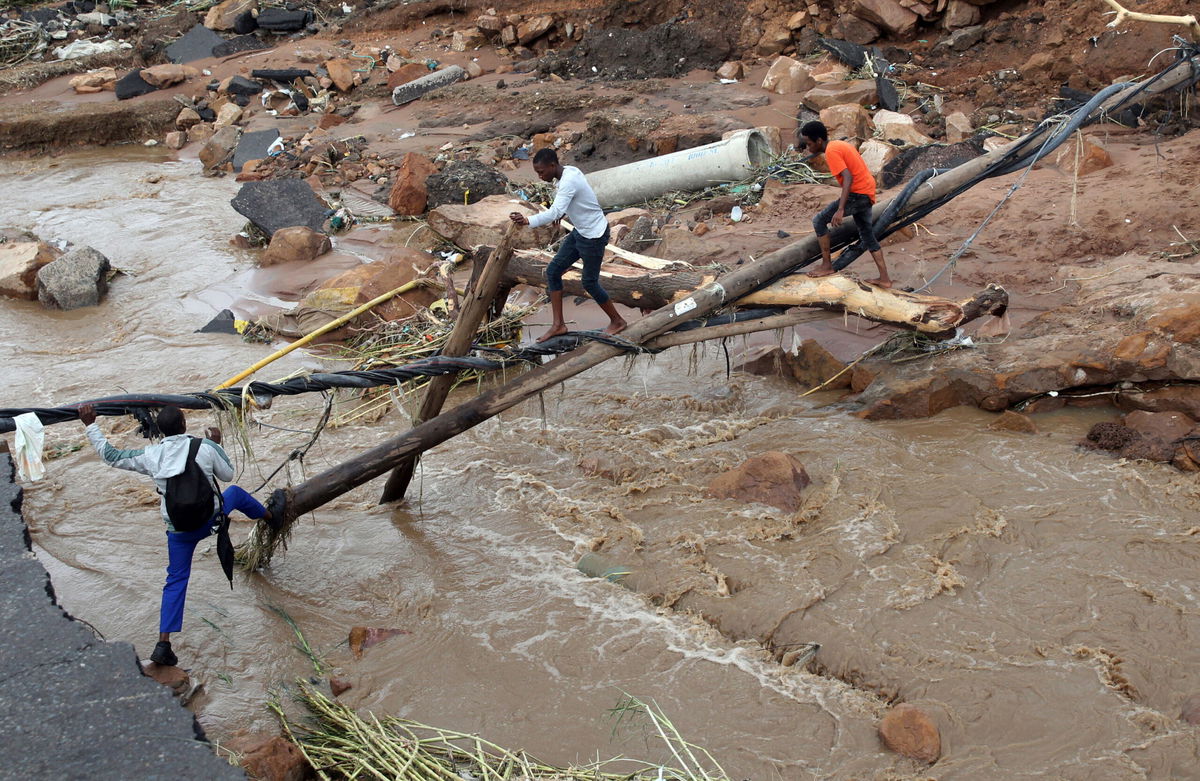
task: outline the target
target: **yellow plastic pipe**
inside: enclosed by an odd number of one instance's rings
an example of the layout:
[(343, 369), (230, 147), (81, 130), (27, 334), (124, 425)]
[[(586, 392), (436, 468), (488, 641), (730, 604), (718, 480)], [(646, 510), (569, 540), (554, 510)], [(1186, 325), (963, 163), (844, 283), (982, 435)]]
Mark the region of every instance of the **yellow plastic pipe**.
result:
[[(393, 290), (383, 294), (363, 304), (350, 312), (311, 332), (303, 337), (263, 359), (231, 378), (216, 386), (214, 390), (224, 389), (232, 386), (285, 355), (312, 342), (316, 338), (341, 326), (360, 315), (396, 296), (429, 283), (424, 279), (411, 281)], [(462, 258), (459, 254), (456, 263)]]

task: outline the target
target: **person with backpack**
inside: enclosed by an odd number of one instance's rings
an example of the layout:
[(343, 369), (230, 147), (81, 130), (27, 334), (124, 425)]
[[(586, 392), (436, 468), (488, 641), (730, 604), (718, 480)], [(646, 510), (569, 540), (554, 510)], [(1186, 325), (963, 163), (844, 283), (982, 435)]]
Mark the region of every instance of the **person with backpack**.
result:
[(103, 461), (110, 466), (144, 474), (153, 478), (160, 496), (160, 512), (166, 526), (168, 557), (167, 573), (162, 593), (160, 612), (159, 639), (150, 658), (156, 664), (174, 666), (179, 662), (171, 647), (170, 634), (181, 631), (187, 589), (194, 550), (200, 541), (212, 534), (227, 514), (236, 510), (253, 519), (270, 518), (268, 511), (246, 491), (233, 484), (220, 493), (216, 481), (230, 481), (234, 476), (233, 466), (221, 445), (221, 431), (216, 428), (207, 428), (204, 440), (186, 435), (186, 419), (180, 407), (166, 406), (157, 415), (157, 426), (165, 438), (159, 443), (138, 449), (120, 450), (111, 445), (95, 422), (96, 414), (92, 404), (83, 404), (78, 409), (79, 420), (86, 426), (87, 437)]

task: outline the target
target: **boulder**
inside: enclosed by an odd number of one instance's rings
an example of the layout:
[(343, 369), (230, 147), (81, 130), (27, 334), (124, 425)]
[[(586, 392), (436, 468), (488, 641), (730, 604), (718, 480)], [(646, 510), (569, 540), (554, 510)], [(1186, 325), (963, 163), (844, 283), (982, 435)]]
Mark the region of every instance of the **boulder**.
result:
[(428, 68), (424, 63), (404, 63), (389, 75), (387, 85), (389, 90), (393, 90), (400, 85), (406, 84), (429, 74), (430, 72)]
[(188, 144), (197, 142), (204, 143), (210, 140), (215, 135), (215, 129), (211, 123), (201, 122), (187, 129), (187, 140)]
[(183, 148), (187, 142), (187, 134), (183, 131), (175, 131), (167, 132), (164, 137), (164, 144), (169, 148), (173, 150), (178, 150)]
[(467, 52), (486, 44), (486, 37), (480, 30), (473, 28), (455, 31), (452, 36), (451, 45), (451, 50), (458, 52)]
[(956, 143), (964, 141), (971, 137), (974, 133), (974, 128), (971, 122), (964, 112), (953, 112), (945, 117), (945, 140), (949, 143)]
[(755, 53), (764, 57), (780, 53), (792, 43), (792, 32), (783, 24), (770, 24), (759, 39), (755, 48)]
[(876, 136), (896, 146), (913, 147), (924, 146), (935, 143), (933, 139), (920, 132), (916, 127), (913, 118), (907, 115), (897, 112), (885, 110), (880, 110), (875, 113), (873, 120), (876, 131)]
[(263, 92), (263, 85), (259, 81), (247, 78), (241, 75), (234, 75), (222, 83), (219, 88), (219, 92), (231, 95), (242, 95), (247, 97), (257, 95)]
[(264, 130), (242, 133), (233, 154), (232, 164), (234, 172), (239, 172), (243, 170), (247, 163), (253, 160), (262, 160), (269, 157), (269, 150), (281, 136), (278, 130), (274, 128)]
[(214, 170), (229, 161), (234, 153), (240, 139), (241, 129), (235, 126), (227, 126), (215, 132), (202, 147), (199, 153), (199, 158), (205, 170)]
[(517, 25), (516, 31), (517, 41), (520, 45), (527, 45), (548, 32), (555, 24), (554, 17), (547, 15), (540, 15), (526, 20)]
[(880, 722), (878, 730), (883, 743), (891, 750), (902, 755), (922, 762), (933, 763), (939, 758), (941, 749), (940, 742), (940, 734), (937, 727), (929, 716), (922, 709), (902, 702), (888, 711)]
[(214, 56), (214, 47), (223, 44), (224, 40), (214, 32), (201, 24), (197, 24), (184, 35), (165, 48), (164, 53), (169, 61), (175, 63), (185, 63)]
[(240, 763), (250, 777), (272, 781), (306, 781), (313, 777), (313, 771), (302, 751), (294, 744), (279, 735), (272, 737), (242, 753)]
[(1195, 345), (1200, 345), (1200, 301), (1180, 296), (1183, 301), (1179, 305), (1166, 307), (1149, 318), (1146, 325), (1155, 331), (1163, 334), (1180, 343)]
[(306, 181), (293, 179), (280, 179), (245, 183), (230, 203), (233, 207), (267, 235), (272, 236), (279, 229), (299, 225), (305, 226), (315, 231), (321, 231), (329, 211), (327, 205), (317, 197), (312, 188)]
[[(470, 205), (455, 203), (441, 205), (430, 211), (427, 218), (428, 226), (438, 234), (461, 247), (470, 248), (482, 245), (495, 246), (503, 236), (510, 221), (508, 215), (515, 210), (527, 216), (537, 213), (537, 209), (529, 206), (513, 196), (501, 195), (492, 195)], [(545, 246), (554, 240), (562, 231), (557, 225), (547, 225), (535, 229), (524, 228), (518, 232), (515, 246), (519, 248), (532, 248)]]
[(846, 364), (839, 360), (813, 339), (806, 339), (800, 344), (795, 354), (788, 355), (787, 366), (796, 381), (808, 387), (815, 387), (827, 381), (826, 389), (849, 388), (852, 374), (845, 370)]
[(426, 156), (411, 151), (405, 155), (395, 173), (392, 187), (389, 197), (389, 206), (399, 215), (413, 216), (423, 214), (428, 203), (427, 179), (438, 170), (436, 164)]
[(735, 366), (733, 371), (744, 372), (761, 376), (782, 376), (790, 371), (788, 364), (788, 355), (782, 348), (772, 345), (759, 345), (747, 351)]
[(475, 203), (489, 196), (505, 194), (509, 183), (508, 178), (493, 168), (477, 160), (451, 162), (440, 172), (429, 176), (426, 182), (428, 194), (428, 205), (432, 207), (448, 204)]
[(882, 173), (886, 165), (900, 154), (900, 150), (887, 142), (872, 138), (861, 144), (859, 152), (873, 177), (879, 182), (882, 177)]
[(722, 64), (716, 71), (716, 76), (721, 79), (729, 79), (738, 80), (744, 77), (744, 67), (742, 63), (737, 61), (730, 61)]
[(861, 45), (867, 45), (878, 39), (881, 34), (879, 27), (856, 15), (848, 13), (843, 13), (838, 15), (830, 31), (833, 37)]
[(897, 0), (854, 0), (850, 8), (851, 13), (899, 37), (905, 38), (913, 33), (919, 19), (918, 14), (901, 5)]
[(819, 111), (819, 120), (827, 127), (829, 138), (855, 141), (862, 141), (872, 137), (872, 122), (869, 112), (861, 105), (857, 103), (849, 103), (830, 106)]
[(475, 60), (470, 60), (463, 66), (466, 73), (469, 78), (478, 78), (488, 72), (480, 63)]
[(84, 246), (74, 250), (44, 266), (37, 273), (37, 298), (44, 307), (68, 310), (98, 305), (108, 290), (108, 274), (111, 269), (110, 262), (104, 255), (92, 248)]
[(861, 80), (849, 80), (823, 84), (805, 92), (801, 100), (804, 106), (816, 111), (840, 104), (855, 103), (862, 105), (874, 104), (877, 100), (877, 88), (874, 80), (865, 79)]
[(166, 63), (145, 68), (140, 73), (140, 77), (149, 84), (159, 89), (183, 82), (200, 75), (200, 71), (194, 67), (180, 64)]
[(264, 267), (285, 263), (310, 261), (331, 250), (332, 246), (328, 236), (304, 226), (292, 226), (279, 229), (272, 236), (269, 244), (259, 259), (259, 265)]
[(816, 84), (808, 66), (789, 57), (781, 56), (774, 61), (764, 78), (761, 86), (765, 90), (779, 94), (794, 94), (812, 90)]
[(132, 70), (114, 84), (114, 90), (117, 100), (125, 100), (151, 93), (158, 89), (141, 77), (141, 71)]
[(246, 13), (256, 11), (258, 7), (257, 0), (224, 0), (208, 10), (204, 20), (204, 26), (209, 29), (222, 31), (233, 30), (239, 17)]
[(106, 90), (114, 90), (117, 79), (116, 69), (107, 67), (89, 71), (71, 78), (69, 84), (78, 94), (94, 93)]
[(771, 451), (750, 459), (735, 469), (717, 476), (709, 485), (707, 491), (710, 496), (766, 504), (791, 512), (800, 508), (802, 492), (811, 482), (802, 464), (792, 456), (778, 451)]
[(226, 103), (218, 110), (216, 119), (214, 122), (214, 127), (218, 132), (226, 128), (234, 125), (241, 119), (243, 112), (242, 108), (234, 103)]
[(0, 296), (30, 300), (35, 300), (38, 296), (38, 285), (37, 281), (39, 270), (59, 257), (59, 252), (46, 243), (38, 241), (28, 241), (14, 242), (10, 241), (0, 244)]
[(349, 59), (340, 58), (328, 60), (324, 64), (327, 72), (335, 87), (342, 92), (349, 92), (355, 85), (355, 69), (357, 65)]
[(1195, 427), (1195, 421), (1187, 415), (1181, 412), (1151, 412), (1140, 410), (1136, 410), (1124, 416), (1122, 424), (1149, 439), (1159, 439), (1169, 444), (1175, 444)]
[(981, 13), (977, 5), (963, 0), (949, 0), (942, 17), (942, 26), (947, 30), (952, 30), (967, 27), (978, 24), (981, 18)]
[(476, 28), (482, 32), (490, 36), (497, 34), (503, 29), (506, 23), (502, 18), (497, 15), (490, 13), (485, 13), (476, 18), (475, 24)]
[(1011, 410), (1007, 410), (1002, 413), (987, 427), (991, 430), (1034, 434), (1038, 433), (1038, 428), (1029, 416)]
[[(397, 248), (385, 259), (361, 265), (327, 280), (304, 300), (305, 305), (323, 310), (345, 312), (412, 281), (438, 261), (433, 255), (410, 248)], [(422, 285), (414, 290), (391, 299), (373, 308), (366, 316), (391, 321), (409, 317), (433, 303), (440, 295), (436, 290)]]
[(180, 130), (186, 131), (203, 121), (200, 116), (193, 108), (184, 107), (177, 116), (175, 121), (176, 127)]
[(1113, 161), (1108, 151), (1101, 145), (1088, 136), (1082, 139), (1074, 138), (1061, 146), (1055, 157), (1055, 164), (1062, 173), (1072, 176), (1083, 176), (1103, 169), (1113, 165)]

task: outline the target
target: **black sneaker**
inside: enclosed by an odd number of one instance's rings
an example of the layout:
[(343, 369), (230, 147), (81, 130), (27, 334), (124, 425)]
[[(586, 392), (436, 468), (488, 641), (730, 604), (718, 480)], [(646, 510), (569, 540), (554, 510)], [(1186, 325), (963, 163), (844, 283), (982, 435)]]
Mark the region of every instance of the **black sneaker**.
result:
[(166, 666), (176, 666), (178, 661), (177, 657), (172, 650), (171, 645), (169, 641), (159, 641), (156, 645), (150, 657), (151, 661), (159, 665)]

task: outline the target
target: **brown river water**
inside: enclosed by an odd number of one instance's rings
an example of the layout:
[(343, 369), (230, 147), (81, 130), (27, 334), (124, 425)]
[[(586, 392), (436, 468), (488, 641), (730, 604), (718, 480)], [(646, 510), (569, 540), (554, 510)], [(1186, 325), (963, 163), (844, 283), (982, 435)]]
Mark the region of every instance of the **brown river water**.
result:
[[(800, 398), (795, 385), (777, 379), (726, 373), (725, 356), (713, 346), (602, 366), (445, 444), (425, 457), (409, 504), (377, 507), (378, 483), (366, 485), (298, 522), (290, 546), (269, 568), (226, 585), (209, 542), (197, 550), (179, 656), (203, 689), (191, 705), (214, 741), (277, 728), (264, 703), (280, 686), (314, 672), (274, 605), (292, 617), (310, 644), (354, 687), (340, 699), (362, 709), (480, 734), (558, 765), (621, 754), (667, 762), (662, 746), (644, 730), (614, 732), (608, 712), (625, 692), (657, 703), (684, 736), (709, 749), (733, 779), (1199, 778), (1198, 729), (1176, 719), (1183, 699), (1200, 691), (1200, 522), (1196, 479), (1165, 467), (1121, 462), (1073, 448), (1087, 426), (1112, 412), (1072, 409), (1037, 417), (1040, 435), (989, 431), (990, 415), (964, 408), (926, 420), (881, 423), (856, 420), (829, 394)], [(63, 313), (12, 300), (0, 305), (0, 406), (48, 405), (128, 391), (167, 392), (207, 389), (263, 356), (268, 347), (194, 332), (222, 307), (255, 312), (282, 297), (280, 275), (257, 275), (252, 254), (227, 245), (242, 221), (227, 204), (237, 184), (198, 176), (198, 164), (132, 148), (0, 164), (0, 223), (99, 248), (122, 271), (103, 307)], [(166, 552), (150, 481), (103, 466), (84, 444), (81, 426), (66, 424), (47, 428), (48, 478), (27, 487), (26, 520), (64, 608), (111, 639), (132, 642), (145, 656), (153, 645)], [(794, 454), (814, 478), (805, 508), (795, 514), (703, 496), (715, 474), (770, 449)], [(230, 443), (242, 486), (253, 490), (306, 436), (320, 415), (320, 397), (282, 398), (249, 429), (253, 455)], [(893, 700), (926, 708), (941, 728), (943, 758), (930, 768), (887, 751), (876, 736), (876, 722)], [(292, 479), (319, 471), (405, 427), (400, 413), (379, 422), (328, 428)], [(613, 562), (631, 568), (630, 588), (583, 576), (574, 563), (596, 546)], [(354, 625), (405, 630), (354, 658), (346, 639)], [(781, 666), (779, 655), (808, 641), (822, 644), (808, 668)], [(259, 375), (271, 380), (319, 362), (295, 353)], [(118, 447), (140, 445), (127, 420), (102, 422)], [(193, 430), (214, 422), (208, 414), (191, 415)]]

